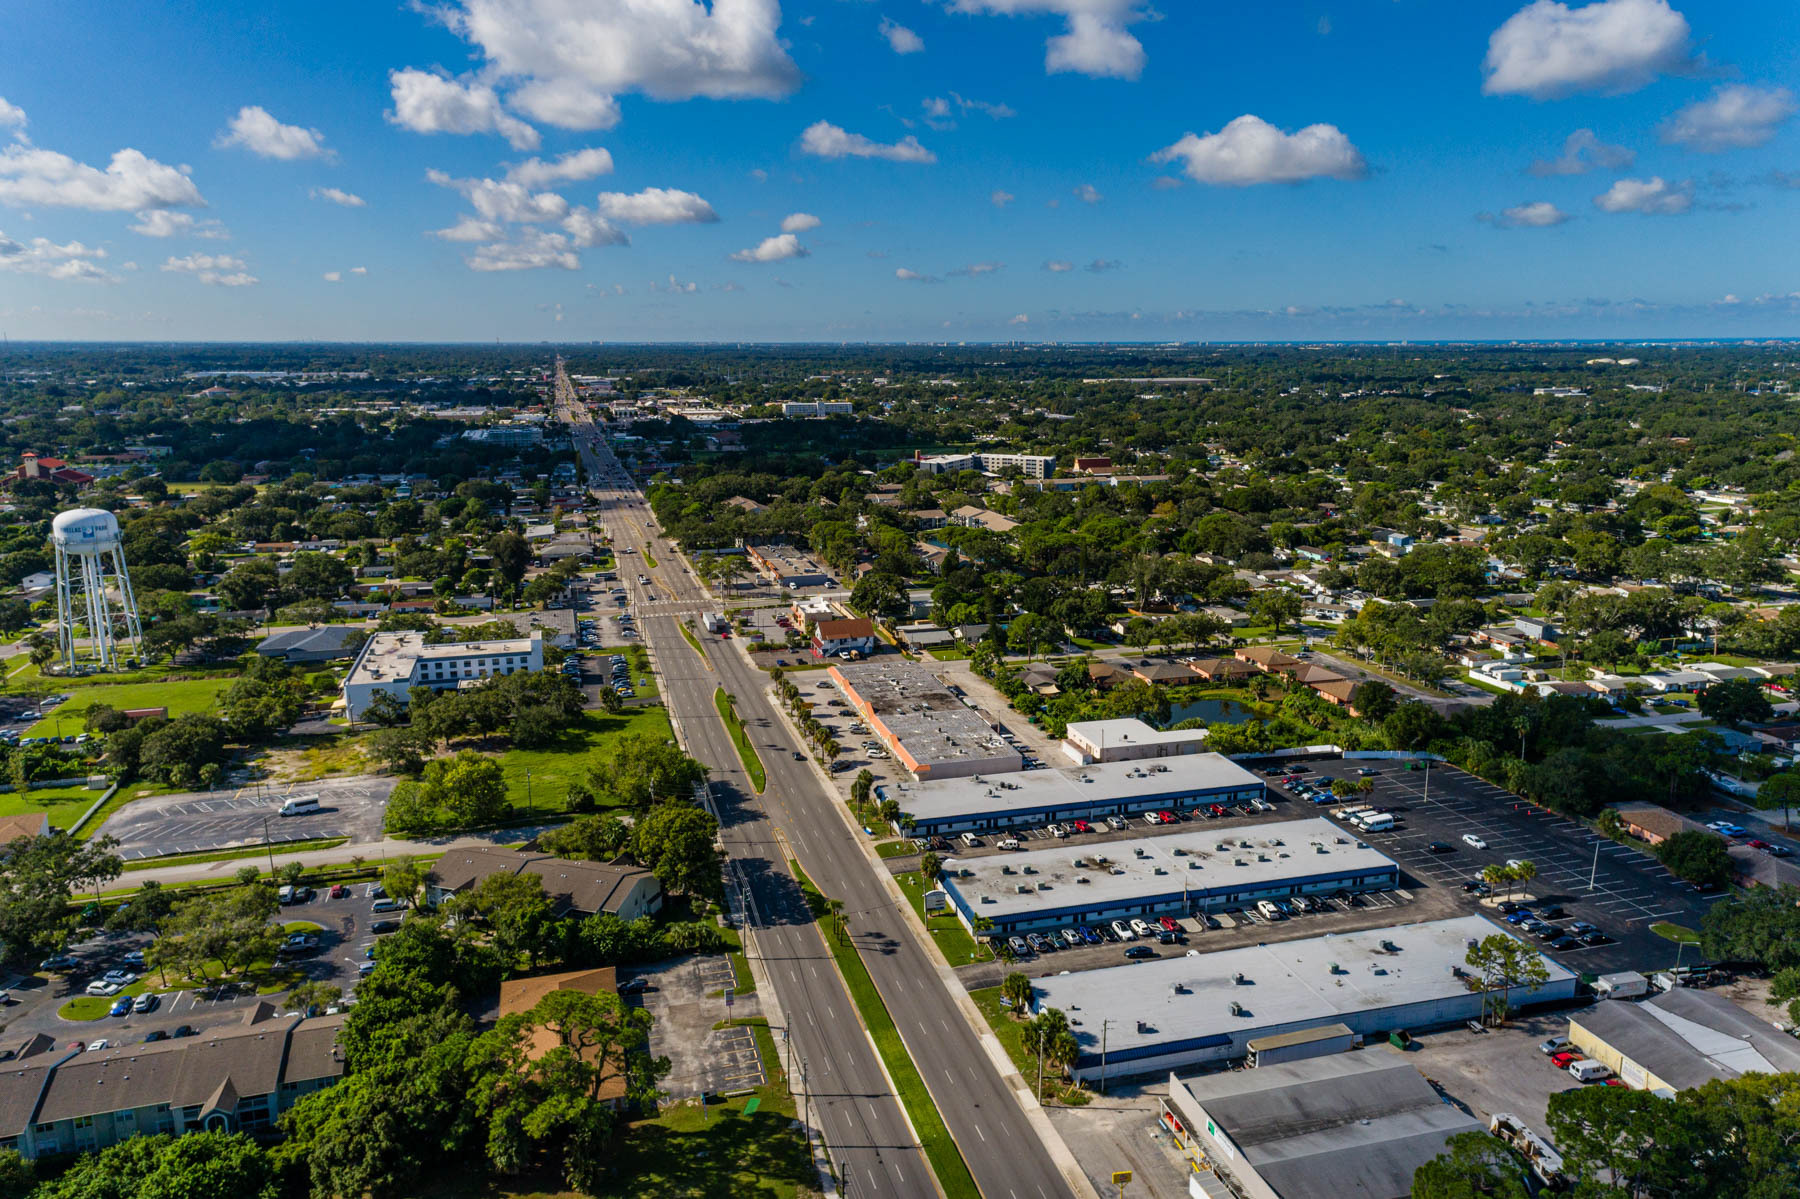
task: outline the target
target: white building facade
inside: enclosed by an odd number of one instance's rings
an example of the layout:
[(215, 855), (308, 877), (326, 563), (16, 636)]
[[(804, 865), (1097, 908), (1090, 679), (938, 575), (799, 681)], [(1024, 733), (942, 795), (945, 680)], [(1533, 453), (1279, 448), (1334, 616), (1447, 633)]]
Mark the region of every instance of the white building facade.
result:
[(542, 670), (544, 663), (544, 632), (535, 628), (529, 637), (426, 645), (420, 632), (375, 633), (362, 648), (342, 688), (347, 714), (351, 721), (360, 720), (377, 694), (386, 693), (405, 704), (412, 686), (425, 686), (437, 690), (452, 690), (466, 683), (522, 671)]

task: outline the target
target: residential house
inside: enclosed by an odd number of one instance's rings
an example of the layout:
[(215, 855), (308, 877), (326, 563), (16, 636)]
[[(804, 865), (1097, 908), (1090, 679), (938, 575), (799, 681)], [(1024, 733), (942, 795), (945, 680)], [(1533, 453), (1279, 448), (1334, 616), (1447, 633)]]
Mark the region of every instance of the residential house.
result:
[(455, 895), (473, 890), (492, 873), (533, 874), (540, 878), (556, 915), (592, 915), (605, 911), (628, 921), (660, 911), (665, 896), (659, 879), (650, 872), (637, 867), (559, 858), (547, 854), (484, 846), (445, 854), (433, 867), (427, 879), (426, 896), (430, 903), (439, 905)]
[(906, 516), (913, 520), (920, 529), (929, 530), (938, 529), (949, 523), (949, 514), (940, 509), (926, 509), (909, 510), (905, 512)]
[(972, 505), (963, 505), (951, 511), (949, 515), (952, 522), (964, 527), (985, 529), (1000, 534), (1011, 533), (1020, 523), (1002, 514)]
[(1625, 831), (1652, 846), (1659, 845), (1678, 832), (1687, 831), (1710, 832), (1703, 824), (1658, 805), (1647, 803), (1613, 805)]
[(846, 653), (867, 655), (873, 652), (877, 639), (872, 622), (865, 618), (836, 620), (822, 620), (814, 622), (812, 633), (813, 650), (818, 657), (828, 657)]
[(1251, 646), (1237, 649), (1234, 654), (1237, 659), (1253, 666), (1264, 673), (1286, 673), (1301, 665), (1300, 660), (1273, 648), (1262, 646)]
[(1188, 663), (1189, 669), (1205, 681), (1228, 683), (1243, 681), (1261, 672), (1255, 665), (1235, 658), (1208, 658), (1196, 659)]
[[(569, 991), (589, 995), (608, 994), (617, 995), (616, 970), (611, 966), (599, 968), (502, 981), (499, 991), (497, 1013), (500, 1018), (531, 1013), (545, 997), (560, 991)], [(624, 1105), (627, 1093), (622, 1063), (613, 1063), (594, 1098), (617, 1110)], [(564, 1043), (558, 1034), (547, 1026), (534, 1027), (526, 1057), (534, 1062)], [(598, 1046), (584, 1046), (576, 1049), (588, 1061)]]
[(1188, 685), (1194, 681), (1193, 672), (1185, 665), (1164, 661), (1153, 661), (1146, 665), (1139, 665), (1132, 668), (1131, 673), (1143, 681), (1154, 684)]

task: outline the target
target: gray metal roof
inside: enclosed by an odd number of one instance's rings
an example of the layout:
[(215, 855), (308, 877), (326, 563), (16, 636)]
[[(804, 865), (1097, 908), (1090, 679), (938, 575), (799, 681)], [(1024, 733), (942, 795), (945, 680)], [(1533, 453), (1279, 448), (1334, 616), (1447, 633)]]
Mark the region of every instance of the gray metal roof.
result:
[(1728, 999), (1710, 992), (1680, 988), (1641, 1002), (1605, 1001), (1572, 1016), (1570, 1021), (1678, 1090), (1744, 1074), (1800, 1071), (1800, 1044), (1765, 1022), (1759, 1022)]
[(1071, 770), (1046, 769), (985, 774), (978, 776), (923, 781), (882, 788), (885, 797), (899, 800), (902, 810), (921, 820), (937, 820), (973, 814), (999, 814), (1054, 809), (1069, 810), (1121, 800), (1151, 800), (1162, 797), (1175, 798), (1200, 792), (1263, 791), (1262, 779), (1217, 753), (1201, 753), (1161, 759), (1099, 763)]
[(1410, 1193), (1413, 1173), (1419, 1165), (1440, 1153), (1448, 1136), (1481, 1129), (1480, 1122), (1444, 1102), (1412, 1066), (1380, 1048), (1178, 1081), (1242, 1153), (1242, 1158), (1282, 1199), (1340, 1199), (1345, 1196), (1400, 1199)]

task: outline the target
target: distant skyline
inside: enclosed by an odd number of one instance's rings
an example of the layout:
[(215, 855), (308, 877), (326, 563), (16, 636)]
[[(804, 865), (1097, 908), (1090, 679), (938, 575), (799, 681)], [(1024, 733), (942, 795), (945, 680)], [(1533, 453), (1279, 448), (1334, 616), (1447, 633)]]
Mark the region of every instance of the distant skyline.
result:
[(1750, 338), (1800, 336), (1800, 14), (1790, 2), (1313, 0), (1257, 6), (1102, 0), (459, 0), (420, 4), (120, 6), (85, 0), (16, 0), (0, 50), (0, 331), (14, 340), (501, 341), (1369, 341)]

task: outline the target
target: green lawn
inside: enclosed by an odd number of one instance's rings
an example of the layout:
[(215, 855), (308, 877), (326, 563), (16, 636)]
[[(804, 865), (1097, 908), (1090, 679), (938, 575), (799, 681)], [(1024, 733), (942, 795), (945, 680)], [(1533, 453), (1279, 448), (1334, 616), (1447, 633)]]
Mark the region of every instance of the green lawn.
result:
[(1671, 941), (1689, 944), (1699, 944), (1701, 937), (1698, 931), (1668, 922), (1658, 922), (1650, 925), (1650, 930), (1657, 935)]
[(706, 655), (694, 633), (688, 626), (685, 621), (678, 621), (678, 627), (682, 635), (692, 649), (704, 659)]
[(229, 677), (177, 681), (85, 686), (68, 691), (70, 698), (25, 732), (27, 736), (71, 735), (83, 732), (84, 712), (96, 703), (109, 705), (120, 710), (167, 706), (170, 716), (213, 711), (218, 696), (233, 682)]
[(923, 908), (923, 895), (925, 888), (919, 873), (899, 875), (897, 880), (912, 906), (930, 932), (934, 942), (953, 967), (970, 961), (988, 961), (993, 959), (993, 952), (973, 938), (953, 914), (943, 913), (927, 916)]
[(875, 847), (879, 856), (884, 859), (913, 855), (920, 852), (910, 840), (900, 839), (879, 842)]
[(52, 825), (63, 830), (69, 829), (80, 816), (104, 794), (104, 789), (88, 789), (79, 785), (53, 788), (34, 788), (23, 794), (11, 791), (0, 793), (0, 817), (41, 811), (47, 814)]
[(590, 767), (597, 761), (599, 752), (611, 741), (627, 733), (646, 732), (665, 739), (673, 736), (666, 710), (659, 706), (628, 708), (616, 716), (590, 710), (552, 745), (541, 749), (510, 749), (499, 757), (510, 803), (523, 808), (529, 800), (532, 809), (542, 812), (563, 812), (569, 783), (585, 779)]
[[(819, 933), (836, 961), (842, 977), (880, 1053), (933, 1170), (945, 1199), (978, 1199), (980, 1193), (957, 1146), (934, 1103), (888, 1011), (853, 944), (839, 941), (826, 921), (820, 921)], [(800, 884), (815, 918), (825, 916), (826, 900), (812, 884), (796, 861), (789, 860), (789, 868)]]
[(36, 666), (24, 661), (22, 665), (6, 672), (4, 690), (13, 693), (39, 694), (74, 693), (76, 689), (230, 679), (240, 673), (236, 668), (228, 667), (215, 670), (159, 664), (139, 669), (77, 679), (42, 674)]
[(722, 687), (715, 690), (714, 705), (727, 726), (736, 749), (755, 791), (760, 794), (766, 787), (766, 771), (741, 722)]

